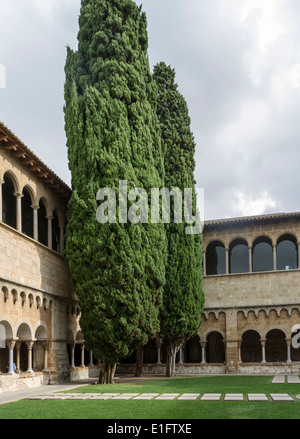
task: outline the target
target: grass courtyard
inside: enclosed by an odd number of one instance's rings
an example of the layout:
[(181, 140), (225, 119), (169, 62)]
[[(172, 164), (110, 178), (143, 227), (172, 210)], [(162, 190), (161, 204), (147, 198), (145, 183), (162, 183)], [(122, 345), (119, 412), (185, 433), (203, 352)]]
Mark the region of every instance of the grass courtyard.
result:
[[(72, 401), (66, 400), (47, 400), (43, 401), (25, 400), (0, 406), (0, 419), (113, 419), (117, 420), (126, 419), (179, 419), (183, 420), (196, 419), (300, 419), (300, 401), (294, 397), (300, 393), (300, 384), (272, 384), (273, 376), (205, 376), (201, 377), (182, 378), (178, 377), (171, 379), (149, 379), (119, 383), (105, 386), (95, 385), (89, 385), (72, 390), (77, 393), (180, 393), (222, 393), (221, 401), (203, 401), (199, 399), (195, 401), (166, 401), (152, 400), (148, 401), (134, 400), (76, 400)], [(248, 393), (264, 393), (269, 397), (271, 393), (286, 393), (295, 398), (293, 402), (275, 402), (271, 400), (263, 402), (249, 402), (246, 397)], [(244, 393), (244, 401), (222, 401), (225, 393)]]

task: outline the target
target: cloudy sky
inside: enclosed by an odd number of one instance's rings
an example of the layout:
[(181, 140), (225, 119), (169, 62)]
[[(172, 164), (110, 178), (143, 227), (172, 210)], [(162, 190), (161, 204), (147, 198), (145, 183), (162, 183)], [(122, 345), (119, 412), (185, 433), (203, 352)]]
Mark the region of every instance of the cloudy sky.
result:
[[(294, 0), (144, 0), (142, 4), (148, 18), (150, 68), (161, 60), (175, 68), (179, 89), (188, 102), (196, 144), (196, 173), (197, 187), (205, 189), (205, 219), (278, 212), (300, 211), (298, 191), (300, 182), (300, 1)], [(57, 174), (70, 185), (64, 128), (63, 101), (64, 67), (67, 44), (76, 50), (80, 0), (0, 0), (1, 15), (0, 38), (0, 119)], [(2, 89), (4, 69), (6, 87)]]

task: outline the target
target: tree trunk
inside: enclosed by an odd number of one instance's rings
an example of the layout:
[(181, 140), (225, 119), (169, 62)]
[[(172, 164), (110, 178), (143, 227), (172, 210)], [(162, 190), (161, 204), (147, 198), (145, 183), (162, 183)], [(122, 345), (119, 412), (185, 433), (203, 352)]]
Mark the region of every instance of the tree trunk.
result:
[(136, 377), (142, 377), (143, 373), (143, 358), (144, 348), (142, 347), (138, 347), (136, 353)]
[(166, 342), (167, 357), (166, 366), (166, 377), (174, 377), (175, 375), (176, 354), (179, 350), (181, 346), (181, 341), (173, 342), (168, 341), (170, 342)]
[(114, 379), (117, 363), (111, 364), (106, 363), (106, 361), (103, 361), (101, 365), (100, 373), (98, 381), (98, 384), (114, 384)]

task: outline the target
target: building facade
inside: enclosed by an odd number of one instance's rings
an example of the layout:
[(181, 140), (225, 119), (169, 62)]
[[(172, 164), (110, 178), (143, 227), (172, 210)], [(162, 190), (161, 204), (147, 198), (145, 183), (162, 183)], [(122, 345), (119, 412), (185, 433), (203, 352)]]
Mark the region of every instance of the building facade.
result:
[[(58, 177), (11, 131), (0, 122), (0, 382), (0, 389), (7, 389), (97, 376), (100, 366), (91, 353), (86, 351), (79, 323), (80, 311), (64, 260), (64, 234), (67, 206), (72, 190)], [(176, 374), (233, 373), (257, 373), (300, 372), (300, 351), (292, 346), (293, 327), (300, 323), (300, 213), (278, 214), (210, 221), (206, 222), (203, 234), (203, 283), (206, 301), (199, 333), (185, 344), (177, 355)], [(151, 340), (144, 349), (144, 374), (165, 374), (165, 351), (159, 340)], [(135, 359), (133, 355), (118, 366), (117, 373), (135, 373)]]

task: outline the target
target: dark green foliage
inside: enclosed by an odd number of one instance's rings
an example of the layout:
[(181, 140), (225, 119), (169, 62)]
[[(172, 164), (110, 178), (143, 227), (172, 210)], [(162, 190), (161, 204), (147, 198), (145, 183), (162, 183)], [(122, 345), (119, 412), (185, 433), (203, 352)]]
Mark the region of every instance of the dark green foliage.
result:
[[(176, 224), (172, 220), (171, 224), (166, 224), (166, 231), (168, 243), (168, 258), (166, 266), (166, 284), (164, 289), (163, 302), (161, 313), (161, 333), (164, 337), (165, 342), (169, 355), (173, 355), (182, 343), (197, 333), (200, 326), (200, 316), (203, 309), (204, 301), (202, 286), (202, 234), (185, 234), (186, 222)], [(158, 107), (157, 112), (162, 134), (162, 148), (164, 156), (165, 174), (165, 185), (170, 191), (173, 187), (193, 189), (193, 214), (196, 215), (196, 203), (194, 173), (195, 167), (194, 155), (195, 151), (195, 144), (190, 125), (190, 119), (186, 102), (183, 96), (179, 93), (177, 84), (175, 82), (175, 71), (164, 63), (160, 63), (154, 67), (154, 78), (158, 86)]]
[(78, 51), (68, 50), (66, 65), (65, 102), (65, 124), (73, 193), (69, 205), (68, 222), (66, 232), (66, 257), (82, 313), (80, 322), (87, 348), (93, 350), (95, 356), (111, 364), (131, 354), (136, 347), (144, 344), (160, 330), (158, 314), (165, 280), (165, 260), (166, 244), (164, 227), (160, 224), (119, 224), (117, 203), (117, 224), (100, 224), (96, 218), (97, 206), (96, 195), (99, 189), (107, 187), (114, 189), (118, 200), (119, 180), (127, 180), (129, 190), (135, 187), (146, 189), (149, 195), (151, 187), (162, 187), (164, 174), (159, 129), (155, 105), (157, 89), (150, 72), (147, 51), (147, 25), (145, 15), (132, 0), (83, 0), (79, 20)]

